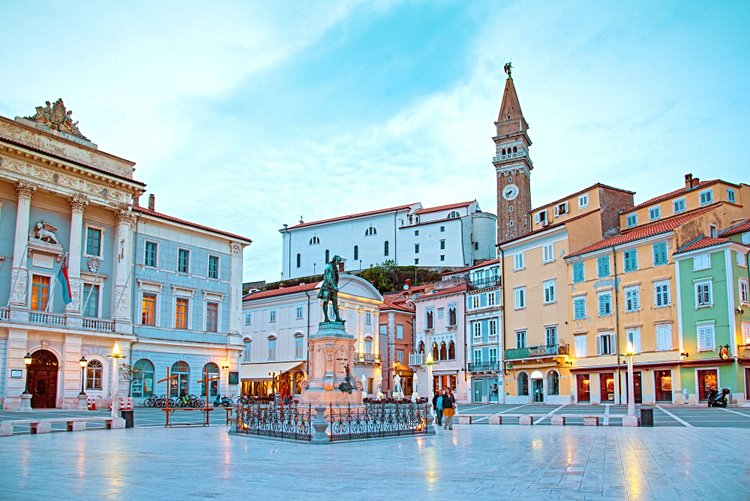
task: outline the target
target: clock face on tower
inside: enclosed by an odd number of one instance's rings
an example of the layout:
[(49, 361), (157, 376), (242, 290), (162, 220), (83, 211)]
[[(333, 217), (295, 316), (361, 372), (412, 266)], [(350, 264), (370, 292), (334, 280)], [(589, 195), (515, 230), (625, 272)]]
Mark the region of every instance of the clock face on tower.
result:
[(515, 199), (519, 193), (519, 189), (517, 185), (513, 184), (509, 184), (502, 190), (502, 195), (504, 199), (509, 201)]

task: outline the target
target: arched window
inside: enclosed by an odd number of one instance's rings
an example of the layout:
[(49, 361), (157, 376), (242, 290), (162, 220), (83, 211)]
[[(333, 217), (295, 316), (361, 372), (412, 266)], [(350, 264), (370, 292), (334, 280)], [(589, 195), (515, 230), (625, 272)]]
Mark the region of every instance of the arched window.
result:
[[(208, 378), (211, 379), (215, 377), (218, 378), (210, 381), (210, 396), (217, 396), (218, 394), (219, 380), (220, 374), (218, 365), (212, 362), (208, 362), (203, 368), (200, 379), (204, 379), (206, 375), (206, 371), (208, 371)], [(201, 384), (201, 396), (205, 396), (205, 382)]]
[(133, 397), (150, 397), (153, 393), (155, 369), (153, 363), (147, 359), (140, 359), (133, 365), (134, 375), (133, 379), (131, 382), (131, 393)]
[(424, 353), (425, 351), (425, 346), (424, 341), (420, 341), (420, 342), (418, 346), (418, 352), (420, 353)]
[(448, 359), (451, 360), (455, 360), (456, 356), (455, 351), (455, 345), (454, 341), (451, 340), (448, 347)]
[(528, 396), (529, 394), (528, 380), (528, 376), (525, 372), (521, 372), (518, 376), (518, 386), (517, 391), (519, 396)]
[(454, 305), (450, 305), (448, 311), (448, 326), (456, 326), (457, 324), (457, 318), (456, 306)]
[(432, 347), (433, 360), (435, 361), (439, 360), (439, 355), (438, 346), (436, 342), (433, 342)]
[(316, 245), (320, 243), (320, 239), (316, 236), (313, 236), (309, 241), (309, 245)]
[(297, 253), (296, 258), (296, 267), (299, 268), (301, 267), (301, 254), (299, 253)]
[(504, 147), (501, 152), (502, 155), (506, 155), (506, 150)]
[(367, 336), (364, 341), (364, 349), (365, 355), (371, 355), (373, 352), (373, 338), (369, 336)]
[(190, 367), (185, 361), (179, 361), (174, 363), (171, 369), (171, 375), (177, 375), (178, 377), (170, 380), (170, 396), (175, 397), (185, 396), (189, 394), (189, 383)]
[(460, 214), (459, 212), (454, 210), (455, 211), (451, 211), (448, 215), (447, 218), (450, 219), (460, 218)]
[(440, 346), (440, 360), (447, 360), (447, 350), (446, 343), (443, 341)]
[(295, 359), (300, 360), (303, 358), (304, 352), (304, 336), (302, 332), (298, 331), (294, 333), (295, 351)]
[(103, 365), (100, 361), (96, 360), (92, 360), (88, 362), (86, 370), (86, 389), (91, 390), (102, 390), (102, 383)]
[(556, 371), (552, 370), (548, 373), (547, 380), (547, 395), (559, 395), (559, 375)]
[(327, 249), (325, 252), (325, 263), (328, 264), (330, 260), (330, 250)]
[(244, 341), (244, 349), (243, 362), (251, 362), (252, 358), (252, 340), (249, 338), (245, 338)]
[(517, 152), (517, 148), (515, 145), (513, 148), (513, 153), (516, 153)]
[(389, 243), (390, 242), (386, 241), (384, 243), (384, 256), (389, 256)]
[(356, 260), (360, 259), (359, 258), (359, 250), (357, 245), (355, 245), (353, 251), (353, 255), (354, 255), (353, 259)]
[(367, 228), (365, 232), (365, 236), (373, 236), (377, 234), (377, 229), (372, 226), (371, 226)]
[(433, 311), (429, 310), (428, 310), (426, 314), (426, 329), (432, 329), (434, 324), (433, 323)]
[(268, 360), (271, 361), (276, 360), (276, 343), (277, 339), (275, 335), (273, 334), (272, 334), (268, 336)]

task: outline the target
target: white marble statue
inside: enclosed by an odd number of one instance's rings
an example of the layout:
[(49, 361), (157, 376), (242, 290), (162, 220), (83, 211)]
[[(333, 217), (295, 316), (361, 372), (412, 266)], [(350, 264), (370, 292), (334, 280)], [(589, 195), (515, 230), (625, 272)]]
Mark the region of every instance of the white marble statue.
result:
[(384, 398), (384, 394), (382, 392), (382, 375), (380, 375), (378, 380), (377, 389), (377, 397), (376, 395), (377, 400), (381, 400)]
[(362, 374), (360, 379), (362, 387), (362, 394), (363, 398), (367, 398), (367, 378), (365, 374)]
[(394, 378), (394, 384), (393, 397), (399, 399), (403, 398), (404, 394), (403, 393), (403, 389), (401, 383), (401, 378), (399, 374), (396, 374)]
[(413, 378), (413, 384), (412, 382), (413, 389), (411, 399), (411, 400), (414, 404), (420, 397), (418, 393), (418, 377), (416, 373), (414, 373)]

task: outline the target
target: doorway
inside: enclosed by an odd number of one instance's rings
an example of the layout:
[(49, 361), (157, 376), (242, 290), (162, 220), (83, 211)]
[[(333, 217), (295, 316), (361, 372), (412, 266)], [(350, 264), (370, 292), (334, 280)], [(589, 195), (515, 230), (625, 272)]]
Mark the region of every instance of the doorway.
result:
[(27, 381), (26, 390), (32, 394), (31, 404), (32, 408), (56, 408), (57, 381), (59, 364), (55, 355), (47, 350), (39, 350), (32, 355), (32, 360), (28, 367), (27, 374)]
[(576, 376), (577, 382), (577, 402), (590, 402), (590, 378), (589, 374), (580, 374)]
[[(642, 403), (642, 388), (641, 373), (642, 372), (638, 371), (633, 373), (634, 387), (634, 397), (635, 403)], [(623, 400), (626, 403), (629, 393), (627, 373), (625, 373), (625, 394)]]
[(543, 384), (543, 379), (536, 379), (532, 379), (533, 402), (537, 403), (541, 403), (544, 401)]
[(614, 373), (600, 373), (600, 402), (614, 402), (614, 390), (615, 386), (614, 381)]
[(718, 389), (718, 374), (716, 369), (709, 369), (705, 370), (697, 370), (698, 388), (699, 401), (706, 401), (710, 390), (713, 389)]
[(671, 403), (673, 399), (672, 396), (672, 381), (671, 370), (654, 370), (655, 386), (655, 400), (659, 402), (667, 402)]
[(472, 382), (472, 387), (473, 403), (482, 403), (482, 390), (483, 382), (481, 379), (477, 379)]
[(746, 368), (744, 369), (745, 377), (745, 396), (746, 400), (750, 401), (750, 368)]

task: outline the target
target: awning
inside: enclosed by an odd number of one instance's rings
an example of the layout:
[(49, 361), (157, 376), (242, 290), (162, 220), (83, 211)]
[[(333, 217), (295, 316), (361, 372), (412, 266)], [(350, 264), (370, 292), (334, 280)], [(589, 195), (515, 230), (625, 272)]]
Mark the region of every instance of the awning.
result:
[(300, 361), (293, 361), (289, 362), (276, 362), (240, 364), (240, 379), (259, 380), (271, 380), (269, 373), (276, 373), (277, 376), (284, 373), (302, 366), (304, 362)]
[(536, 370), (532, 372), (530, 377), (532, 380), (535, 379), (543, 379), (543, 375), (541, 371)]

